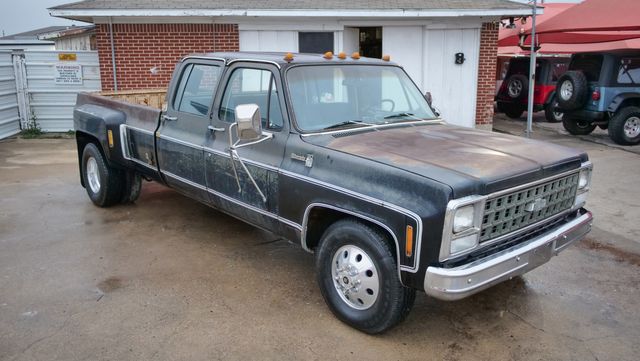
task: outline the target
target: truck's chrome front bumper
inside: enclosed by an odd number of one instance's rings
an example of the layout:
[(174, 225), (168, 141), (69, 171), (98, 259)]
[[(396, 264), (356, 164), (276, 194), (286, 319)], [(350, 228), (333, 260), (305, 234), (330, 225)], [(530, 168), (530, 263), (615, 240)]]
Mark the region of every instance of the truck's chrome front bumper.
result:
[(428, 267), (424, 282), (425, 292), (432, 297), (443, 300), (458, 300), (479, 292), (491, 286), (515, 276), (523, 274), (547, 262), (554, 255), (561, 251), (573, 242), (580, 239), (591, 230), (592, 214), (588, 211), (571, 221), (541, 236), (488, 257), (454, 268), (448, 268)]

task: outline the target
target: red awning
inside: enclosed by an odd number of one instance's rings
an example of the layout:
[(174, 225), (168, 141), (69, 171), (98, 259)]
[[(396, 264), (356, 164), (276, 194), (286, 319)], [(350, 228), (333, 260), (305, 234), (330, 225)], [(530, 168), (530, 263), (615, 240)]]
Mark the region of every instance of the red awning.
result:
[[(624, 40), (610, 42), (579, 44), (542, 44), (538, 52), (540, 54), (569, 54), (585, 52), (599, 52), (615, 50), (640, 49), (640, 39), (636, 37), (636, 39)], [(517, 46), (505, 46), (498, 48), (498, 55), (526, 55), (530, 54), (530, 50), (524, 50)]]
[[(508, 29), (501, 27), (499, 31), (498, 47), (509, 46), (518, 46), (520, 39), (520, 34), (523, 32), (529, 32), (531, 28), (531, 18), (526, 18), (526, 23), (522, 24), (520, 20), (516, 19), (515, 23), (516, 27), (512, 29)], [(536, 24), (538, 28), (541, 24), (551, 19), (559, 14), (576, 5), (575, 3), (553, 3), (544, 5), (543, 14), (536, 16)]]
[[(569, 8), (536, 26), (537, 42), (541, 44), (549, 43), (564, 44), (577, 44), (607, 42), (637, 38), (640, 38), (640, 1), (636, 0), (585, 0), (585, 1)], [(525, 30), (525, 34), (531, 34), (531, 28)], [(530, 36), (528, 38), (525, 44), (530, 44)]]

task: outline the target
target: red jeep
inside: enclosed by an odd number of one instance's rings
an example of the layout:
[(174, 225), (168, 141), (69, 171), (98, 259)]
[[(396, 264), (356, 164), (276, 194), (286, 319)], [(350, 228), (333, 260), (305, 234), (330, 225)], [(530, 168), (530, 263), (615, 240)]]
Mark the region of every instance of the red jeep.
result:
[[(508, 117), (518, 119), (527, 108), (527, 101), (529, 85), (529, 67), (530, 61), (529, 57), (521, 57), (519, 58), (511, 58), (506, 65), (507, 70), (502, 83), (496, 96), (497, 106), (498, 112), (505, 113)], [(557, 58), (538, 58), (536, 61), (536, 74), (534, 90), (534, 111), (544, 110), (547, 121), (552, 122), (558, 122), (562, 121), (562, 113), (554, 111), (554, 105), (557, 105), (555, 99), (555, 86), (558, 79), (568, 68), (569, 58)]]

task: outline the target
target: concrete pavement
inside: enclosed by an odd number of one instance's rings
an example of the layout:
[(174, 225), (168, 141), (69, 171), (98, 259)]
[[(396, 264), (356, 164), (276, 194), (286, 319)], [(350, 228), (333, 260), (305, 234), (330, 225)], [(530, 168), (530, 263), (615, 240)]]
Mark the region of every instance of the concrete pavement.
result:
[[(596, 226), (589, 239), (567, 250), (537, 270), (457, 303), (439, 302), (419, 293), (414, 309), (405, 322), (381, 336), (367, 336), (341, 323), (327, 310), (313, 277), (313, 257), (298, 246), (276, 238), (154, 183), (145, 183), (138, 203), (103, 210), (92, 205), (79, 183), (75, 143), (71, 140), (16, 140), (0, 141), (0, 360), (303, 360), (365, 359), (376, 360), (636, 360), (640, 350), (639, 256), (631, 251), (636, 239), (638, 155), (608, 148), (589, 149), (596, 168), (590, 206), (596, 212)], [(586, 143), (549, 135), (551, 141), (591, 147)]]

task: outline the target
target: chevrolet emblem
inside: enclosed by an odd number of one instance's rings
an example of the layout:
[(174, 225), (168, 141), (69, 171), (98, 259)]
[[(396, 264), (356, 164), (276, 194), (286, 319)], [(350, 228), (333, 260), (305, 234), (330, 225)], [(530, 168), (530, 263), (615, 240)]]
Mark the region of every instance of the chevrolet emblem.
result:
[(543, 198), (536, 198), (535, 200), (525, 205), (525, 211), (529, 212), (533, 212), (541, 210), (547, 205), (547, 200)]

